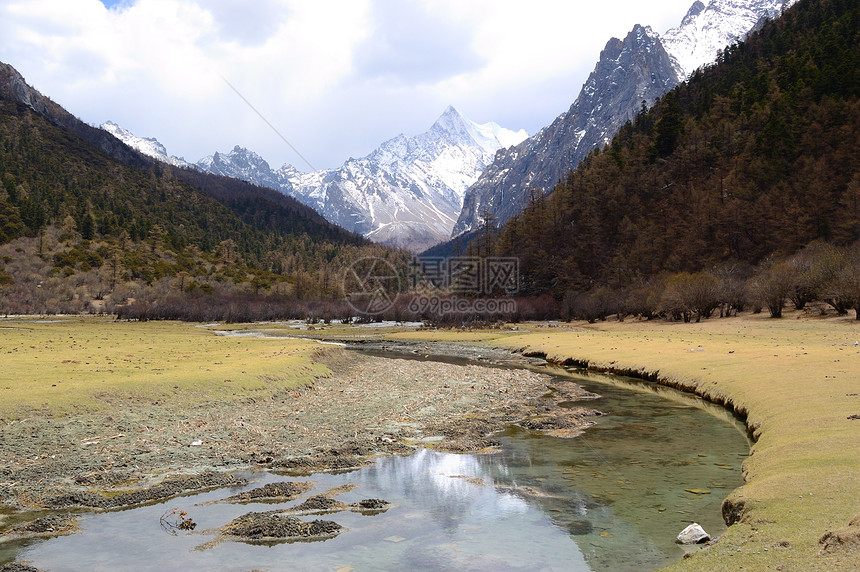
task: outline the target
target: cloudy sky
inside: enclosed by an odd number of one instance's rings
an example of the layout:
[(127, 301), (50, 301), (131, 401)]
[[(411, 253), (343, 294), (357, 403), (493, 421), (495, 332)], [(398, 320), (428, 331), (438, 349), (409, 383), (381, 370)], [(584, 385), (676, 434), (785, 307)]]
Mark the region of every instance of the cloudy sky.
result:
[(477, 123), (494, 121), (506, 127), (535, 133), (572, 104), (609, 37), (624, 37), (637, 22), (662, 33), (678, 24), (694, 0), (664, 0), (658, 3), (638, 0), (147, 0), (0, 0), (0, 60), (15, 67), (33, 86), (94, 126), (111, 119), (138, 135), (158, 138), (171, 153), (195, 161), (215, 151), (227, 151), (237, 144), (259, 152), (275, 169), (287, 162), (303, 170), (311, 169), (242, 99), (248, 100), (316, 169), (337, 167), (349, 157), (363, 157), (383, 141), (402, 133), (412, 135), (425, 131), (450, 103)]

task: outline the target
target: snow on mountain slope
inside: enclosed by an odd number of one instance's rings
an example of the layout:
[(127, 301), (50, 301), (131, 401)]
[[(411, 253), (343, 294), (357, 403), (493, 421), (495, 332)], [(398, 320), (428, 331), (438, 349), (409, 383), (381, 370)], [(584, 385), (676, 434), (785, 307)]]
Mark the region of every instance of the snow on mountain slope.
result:
[(100, 125), (100, 129), (106, 131), (127, 145), (143, 154), (169, 164), (180, 167), (192, 167), (192, 165), (181, 158), (169, 155), (164, 145), (154, 138), (145, 138), (139, 137), (110, 120)]
[(531, 194), (549, 192), (558, 181), (596, 147), (605, 145), (620, 127), (639, 112), (643, 100), (651, 102), (679, 82), (669, 57), (660, 43), (658, 35), (650, 28), (637, 25), (623, 40), (610, 38), (600, 55), (600, 59), (571, 107), (533, 137), (496, 154), (493, 161), (466, 193), (462, 209), (451, 236), (475, 230), (483, 224), (485, 214), (490, 214), (500, 225), (522, 211), (529, 202)]
[(673, 66), (681, 80), (686, 79), (695, 69), (716, 60), (717, 52), (744, 39), (749, 32), (757, 27), (763, 18), (773, 19), (797, 0), (712, 0), (707, 6), (697, 0), (690, 9), (679, 27), (671, 29), (661, 36), (661, 42), (671, 58)]
[(218, 175), (230, 177), (245, 181), (260, 186), (280, 190), (280, 182), (277, 175), (263, 158), (254, 152), (236, 145), (229, 153), (217, 152), (198, 161), (196, 167), (203, 171)]
[(374, 241), (415, 251), (421, 250), (448, 238), (461, 208), (464, 193), (491, 161), (496, 151), (507, 145), (527, 139), (526, 131), (514, 132), (492, 123), (477, 124), (465, 118), (454, 107), (449, 107), (427, 132), (411, 137), (400, 135), (385, 142), (366, 157), (349, 160), (338, 169), (303, 174), (287, 164), (278, 171), (281, 190), (314, 208), (330, 221), (364, 235)]

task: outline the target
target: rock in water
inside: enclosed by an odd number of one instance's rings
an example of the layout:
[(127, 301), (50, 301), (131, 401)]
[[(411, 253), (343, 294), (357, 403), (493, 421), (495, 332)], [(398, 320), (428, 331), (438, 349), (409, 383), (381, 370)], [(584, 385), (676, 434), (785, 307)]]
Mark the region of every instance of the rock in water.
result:
[(710, 540), (710, 537), (698, 523), (693, 523), (682, 530), (677, 537), (677, 542), (683, 544), (698, 544), (706, 542)]

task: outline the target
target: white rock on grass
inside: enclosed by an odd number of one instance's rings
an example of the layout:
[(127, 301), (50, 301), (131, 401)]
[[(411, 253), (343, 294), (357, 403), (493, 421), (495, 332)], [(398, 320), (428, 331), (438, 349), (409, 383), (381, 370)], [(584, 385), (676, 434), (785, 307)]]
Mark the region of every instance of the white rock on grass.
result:
[(682, 530), (677, 537), (677, 542), (683, 544), (698, 544), (706, 542), (710, 540), (710, 536), (705, 531), (698, 523), (693, 523)]

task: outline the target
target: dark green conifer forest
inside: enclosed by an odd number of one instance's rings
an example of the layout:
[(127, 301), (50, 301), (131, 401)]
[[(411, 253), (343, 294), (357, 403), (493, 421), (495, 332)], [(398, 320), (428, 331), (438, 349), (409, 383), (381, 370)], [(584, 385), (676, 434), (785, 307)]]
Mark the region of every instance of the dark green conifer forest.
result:
[[(857, 243), (860, 233), (860, 4), (846, 0), (805, 0), (744, 42), (721, 51), (716, 64), (703, 69), (625, 126), (605, 149), (596, 149), (547, 196), (535, 198), (525, 212), (508, 223), (495, 238), (496, 254), (520, 257), (525, 290), (530, 293), (552, 292), (567, 314), (596, 318), (615, 311), (650, 315), (661, 311), (687, 318), (713, 311), (684, 305), (664, 294), (666, 289), (694, 279), (725, 290), (732, 281), (749, 282), (745, 299), (757, 306), (765, 304), (750, 279), (757, 275), (762, 283), (778, 262), (793, 264), (796, 284), (812, 265), (829, 265), (829, 279), (815, 286), (814, 299), (841, 300), (840, 312), (859, 303), (849, 274), (856, 271)], [(717, 306), (732, 306), (726, 293), (713, 293)]]

